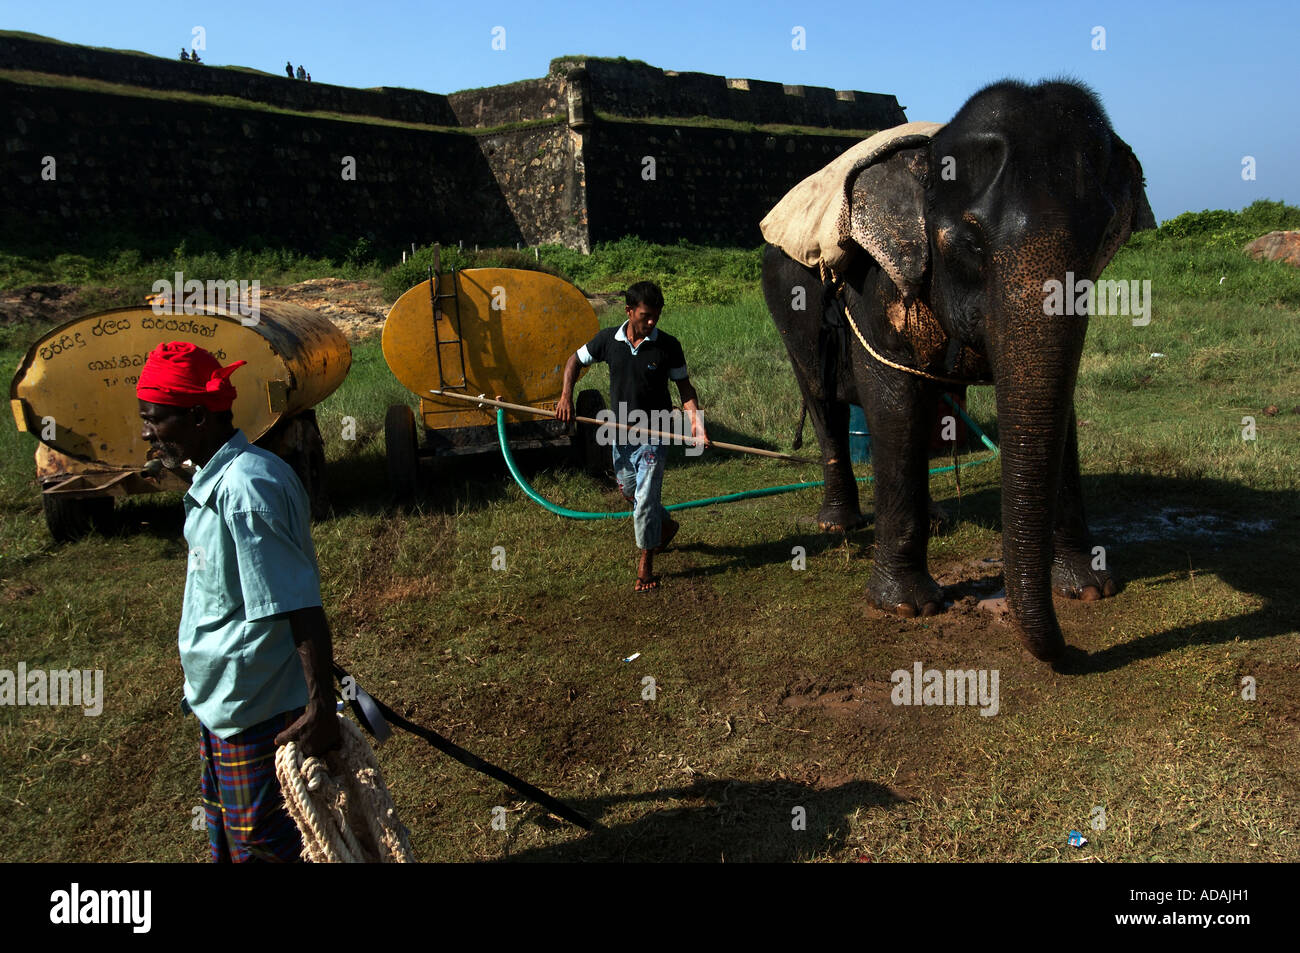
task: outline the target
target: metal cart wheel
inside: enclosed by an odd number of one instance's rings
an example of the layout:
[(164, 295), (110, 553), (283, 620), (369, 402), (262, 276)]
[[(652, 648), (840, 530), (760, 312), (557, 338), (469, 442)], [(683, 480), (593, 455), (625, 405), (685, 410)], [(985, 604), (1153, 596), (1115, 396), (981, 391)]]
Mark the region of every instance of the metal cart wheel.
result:
[(299, 413), (297, 423), (302, 446), (294, 463), (294, 468), (305, 488), (310, 502), (312, 520), (322, 520), (328, 515), (330, 506), (326, 476), (326, 461), (324, 444), (314, 410)]
[[(595, 477), (604, 476), (611, 469), (611, 447), (601, 446), (597, 441), (599, 426), (577, 422), (571, 446), (573, 463), (578, 468)], [(579, 393), (575, 405), (575, 415), (595, 418), (606, 406), (603, 396), (597, 389), (585, 389)]]
[(89, 534), (92, 529), (106, 530), (113, 511), (114, 503), (111, 496), (78, 498), (57, 494), (44, 493), (42, 497), (44, 513), (48, 528), (54, 540), (61, 543), (75, 541)]

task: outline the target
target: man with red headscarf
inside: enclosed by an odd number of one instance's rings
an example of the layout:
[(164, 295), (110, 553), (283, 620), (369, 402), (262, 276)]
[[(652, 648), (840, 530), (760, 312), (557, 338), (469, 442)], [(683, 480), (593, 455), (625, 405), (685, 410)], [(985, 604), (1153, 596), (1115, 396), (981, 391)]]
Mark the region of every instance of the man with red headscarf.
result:
[(237, 392), (228, 378), (244, 361), (223, 368), (213, 354), (188, 342), (163, 343), (150, 353), (137, 385), (143, 439), (151, 443), (151, 454), (171, 470), (188, 461), (198, 469), (184, 498), (189, 559), (179, 637), (186, 703), (200, 721), (203, 800), (213, 861), (298, 860), (302, 844), (296, 827), (285, 810), (273, 763), (276, 745), (296, 741), (306, 755), (322, 755), (340, 742), (332, 689), (332, 646), (324, 612), (305, 489), (290, 467), (276, 455), (253, 445), (234, 426), (231, 408)]

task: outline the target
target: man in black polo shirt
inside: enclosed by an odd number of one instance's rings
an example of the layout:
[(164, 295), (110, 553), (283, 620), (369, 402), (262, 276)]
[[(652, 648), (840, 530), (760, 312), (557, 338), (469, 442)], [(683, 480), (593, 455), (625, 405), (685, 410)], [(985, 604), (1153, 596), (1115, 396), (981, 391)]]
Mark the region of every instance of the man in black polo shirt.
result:
[[(624, 292), (627, 320), (620, 328), (605, 328), (567, 360), (564, 372), (563, 389), (555, 412), (560, 421), (571, 421), (574, 415), (572, 394), (580, 366), (602, 361), (609, 363), (612, 410), (616, 421), (662, 431), (672, 407), (667, 381), (676, 381), (683, 408), (691, 420), (691, 439), (702, 447), (708, 440), (699, 409), (697, 393), (689, 380), (683, 350), (678, 340), (657, 328), (664, 303), (662, 293), (655, 283), (641, 281)], [(633, 521), (640, 555), (634, 592), (644, 592), (658, 588), (659, 580), (653, 574), (653, 556), (668, 545), (679, 527), (660, 503), (665, 455), (656, 438), (629, 436), (625, 431), (613, 431), (618, 435), (613, 445), (613, 462), (622, 495), (634, 505)]]

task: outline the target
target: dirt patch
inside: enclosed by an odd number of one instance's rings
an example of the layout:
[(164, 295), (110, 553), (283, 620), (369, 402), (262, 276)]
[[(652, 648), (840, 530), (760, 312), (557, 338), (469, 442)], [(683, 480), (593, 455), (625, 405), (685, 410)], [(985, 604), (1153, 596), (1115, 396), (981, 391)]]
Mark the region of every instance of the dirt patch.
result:
[(396, 602), (402, 602), (419, 598), (433, 598), (437, 593), (437, 586), (431, 578), (427, 577), (395, 579), (380, 592), (372, 597), (374, 603), (381, 606)]
[[(311, 279), (293, 284), (261, 288), (261, 299), (292, 302), (328, 318), (351, 339), (363, 339), (381, 331), (391, 304), (386, 300), (380, 282), (327, 277)], [(0, 324), (58, 325), (98, 311), (144, 304), (143, 299), (125, 290), (105, 287), (49, 284), (0, 291)], [(614, 300), (614, 295), (588, 299), (598, 308)]]
[[(351, 338), (364, 338), (381, 330), (389, 308), (379, 283), (331, 278), (317, 278), (293, 284), (260, 289), (264, 300), (287, 301), (309, 309), (329, 319)], [(144, 299), (125, 290), (95, 286), (47, 284), (0, 291), (0, 324), (59, 325), (91, 313), (112, 308), (144, 305)]]
[(1243, 681), (1247, 676), (1254, 679), (1253, 689), (1256, 693), (1254, 701), (1264, 710), (1279, 730), (1293, 733), (1300, 728), (1300, 662), (1280, 662), (1257, 661), (1239, 672), (1233, 684), (1233, 704), (1242, 699)]
[(363, 338), (381, 331), (389, 308), (378, 282), (345, 280), (337, 278), (317, 278), (290, 285), (261, 290), (263, 298), (297, 304), (328, 318), (347, 335), (354, 338)]
[(795, 709), (814, 708), (823, 710), (835, 717), (858, 719), (868, 721), (883, 720), (893, 714), (890, 698), (891, 683), (881, 681), (869, 681), (854, 685), (821, 685), (809, 680), (801, 680), (791, 684), (780, 693), (779, 703), (782, 707)]
[(47, 284), (0, 291), (0, 324), (16, 324), (59, 325), (89, 313), (117, 307), (125, 307), (137, 303), (135, 296), (123, 290), (103, 287)]
[(11, 581), (5, 583), (0, 592), (0, 603), (12, 603), (31, 596), (37, 594), (39, 590), (29, 583), (21, 581)]

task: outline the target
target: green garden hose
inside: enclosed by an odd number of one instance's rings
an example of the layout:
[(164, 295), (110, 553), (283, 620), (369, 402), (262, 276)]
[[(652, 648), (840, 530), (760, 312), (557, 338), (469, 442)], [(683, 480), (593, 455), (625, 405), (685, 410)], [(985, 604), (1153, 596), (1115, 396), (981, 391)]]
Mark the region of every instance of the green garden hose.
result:
[[(504, 460), (514, 480), (529, 498), (551, 512), (566, 518), (592, 520), (631, 517), (632, 511), (608, 512), (577, 511), (562, 507), (544, 498), (529, 484), (520, 471), (510, 449), (506, 430), (504, 410), (497, 409), (498, 436)], [(823, 486), (824, 480), (775, 486), (688, 501), (665, 506), (666, 510), (673, 511), (779, 494)], [(933, 475), (990, 462), (999, 455), (998, 448), (968, 415), (945, 393), (944, 397), (978, 435), (985, 446), (992, 452), (990, 456), (960, 464), (934, 468), (928, 472)], [(857, 482), (870, 482), (873, 476), (856, 477)]]

